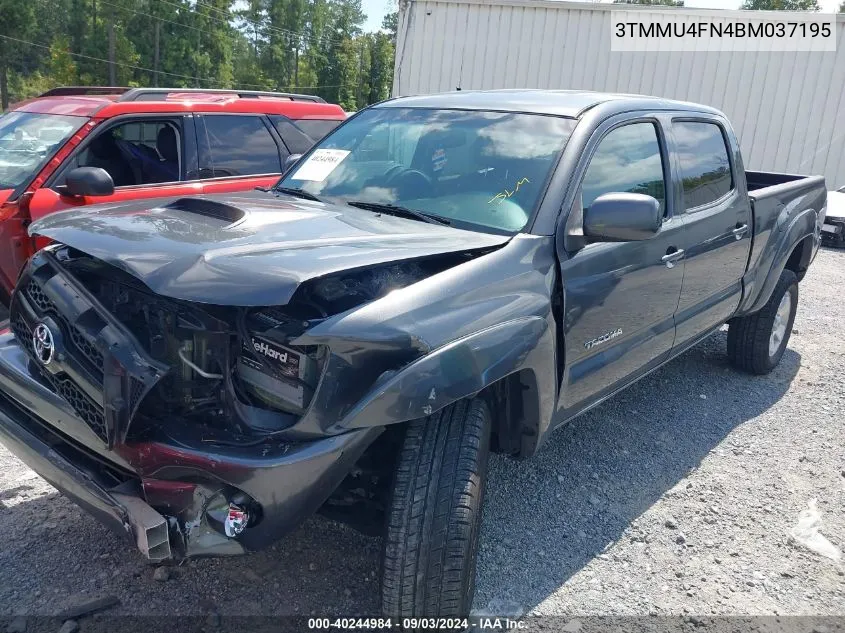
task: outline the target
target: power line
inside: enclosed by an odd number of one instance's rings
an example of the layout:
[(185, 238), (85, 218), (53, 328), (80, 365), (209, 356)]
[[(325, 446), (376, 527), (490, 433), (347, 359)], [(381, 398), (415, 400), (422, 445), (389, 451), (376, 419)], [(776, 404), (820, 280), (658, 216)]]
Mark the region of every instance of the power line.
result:
[[(225, 24), (230, 25), (230, 20), (234, 19), (238, 19), (252, 25), (260, 27), (272, 32), (276, 32), (286, 36), (289, 41), (293, 36), (301, 41), (309, 41), (309, 34), (294, 31), (256, 21), (243, 16), (233, 16), (224, 10), (201, 2), (197, 0), (195, 5), (225, 16), (225, 18), (216, 17), (212, 15), (204, 16)], [(340, 40), (333, 39), (324, 34), (313, 39), (317, 41), (323, 40), (331, 43), (340, 44)], [(158, 0), (158, 2), (171, 6), (178, 9), (185, 9), (185, 6), (176, 4), (167, 0)]]
[[(67, 54), (76, 57), (107, 63), (114, 63), (115, 65), (151, 73), (157, 72), (163, 74), (181, 78), (220, 84), (220, 81), (210, 78), (204, 78), (174, 73), (137, 66), (121, 62), (111, 62), (108, 60), (75, 52), (67, 51)], [(8, 36), (0, 34), (0, 38), (49, 50), (50, 46)], [(249, 84), (242, 84), (248, 87)]]
[[(307, 34), (269, 25), (265, 25), (267, 29), (299, 38), (307, 38), (309, 34)], [(229, 14), (224, 10), (205, 3), (198, 0), (196, 0), (196, 5), (227, 16)], [(340, 43), (340, 41), (332, 39), (325, 35), (321, 35), (318, 39), (324, 39), (329, 42), (334, 43)], [(258, 26), (262, 26), (262, 24), (245, 17), (240, 17), (240, 19)]]
[[(224, 82), (211, 78), (204, 78), (193, 76), (178, 74), (160, 70), (157, 71), (152, 69), (115, 61), (115, 65), (141, 71), (153, 73), (157, 72), (161, 74), (210, 83), (215, 83), (222, 87)], [(340, 83), (339, 85), (306, 86), (297, 86), (279, 87), (278, 90), (283, 91), (330, 88), (341, 87)], [(0, 38), (49, 50), (50, 46), (8, 36), (0, 34)], [(105, 59), (73, 52), (66, 51), (68, 55), (105, 63), (113, 63)], [(254, 84), (241, 83), (237, 83), (236, 86), (241, 87), (252, 87), (266, 90), (266, 86)]]
[(121, 10), (128, 11), (136, 15), (145, 16), (156, 20), (192, 30), (202, 32), (202, 29), (179, 22), (175, 22), (170, 20), (147, 13), (135, 10), (128, 7), (125, 7), (111, 3), (106, 0), (100, 0), (101, 4), (106, 4)]

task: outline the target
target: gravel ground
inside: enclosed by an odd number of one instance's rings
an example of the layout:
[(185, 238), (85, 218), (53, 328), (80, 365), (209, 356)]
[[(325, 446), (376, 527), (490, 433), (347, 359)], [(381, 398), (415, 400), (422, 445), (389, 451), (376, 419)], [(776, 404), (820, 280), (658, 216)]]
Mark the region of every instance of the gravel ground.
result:
[[(779, 368), (767, 378), (742, 375), (727, 367), (724, 331), (557, 433), (535, 458), (521, 463), (498, 457), (492, 460), (479, 561), (476, 611), (502, 614), (639, 614), (680, 615), (845, 614), (845, 567), (792, 542), (788, 534), (813, 497), (822, 516), (821, 532), (840, 548), (845, 546), (845, 436), (842, 423), (845, 322), (845, 252), (822, 251), (801, 288), (800, 308), (790, 346)], [(271, 550), (237, 559), (192, 561), (157, 573), (134, 552), (0, 447), (0, 569), (0, 614), (52, 614), (95, 597), (116, 596), (121, 601), (109, 614), (325, 615), (374, 614), (378, 609), (377, 576), (380, 541), (316, 517)]]

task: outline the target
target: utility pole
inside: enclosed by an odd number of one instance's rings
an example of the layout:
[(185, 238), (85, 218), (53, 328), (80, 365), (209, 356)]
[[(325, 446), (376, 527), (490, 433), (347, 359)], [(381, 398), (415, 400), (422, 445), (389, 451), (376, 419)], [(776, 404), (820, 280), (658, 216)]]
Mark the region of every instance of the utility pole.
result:
[(362, 35), (361, 42), (361, 47), (359, 59), (358, 85), (356, 99), (356, 110), (361, 108), (363, 84), (363, 76), (364, 54), (364, 39)]
[(158, 19), (155, 24), (154, 39), (154, 64), (153, 83), (154, 87), (159, 87), (159, 75), (160, 53), (160, 31), (161, 23)]
[(116, 56), (115, 27), (114, 22), (114, 15), (113, 13), (109, 15), (108, 34), (108, 57), (109, 85), (113, 86), (117, 85), (115, 60)]

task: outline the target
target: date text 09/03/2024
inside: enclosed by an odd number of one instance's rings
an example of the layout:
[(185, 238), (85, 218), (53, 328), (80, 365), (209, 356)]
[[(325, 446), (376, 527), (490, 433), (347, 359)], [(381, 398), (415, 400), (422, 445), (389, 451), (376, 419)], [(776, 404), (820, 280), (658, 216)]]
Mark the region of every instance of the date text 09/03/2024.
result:
[(524, 630), (527, 626), (525, 621), (508, 617), (490, 617), (486, 616), (475, 618), (452, 618), (414, 617), (398, 619), (388, 618), (308, 618), (308, 630), (391, 630), (395, 629), (404, 630), (463, 631), (474, 629), (479, 630)]

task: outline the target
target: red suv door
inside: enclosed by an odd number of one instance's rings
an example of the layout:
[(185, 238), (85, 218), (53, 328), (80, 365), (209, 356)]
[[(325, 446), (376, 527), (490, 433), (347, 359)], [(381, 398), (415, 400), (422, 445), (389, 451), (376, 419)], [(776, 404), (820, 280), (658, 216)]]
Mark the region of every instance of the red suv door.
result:
[[(77, 206), (151, 198), (200, 194), (204, 191), (199, 175), (195, 126), (192, 115), (146, 115), (118, 117), (103, 123), (71, 154), (42, 187), (35, 192), (30, 203), (30, 215), (33, 221), (47, 214)], [(60, 194), (57, 187), (64, 184), (67, 173), (78, 167), (99, 167), (108, 172), (115, 184), (112, 195), (73, 197)]]
[(284, 161), (290, 153), (264, 115), (248, 114), (205, 114), (196, 116), (197, 122), (200, 172), (205, 193), (216, 193), (249, 190), (259, 186), (265, 187), (273, 185), (279, 179)]

